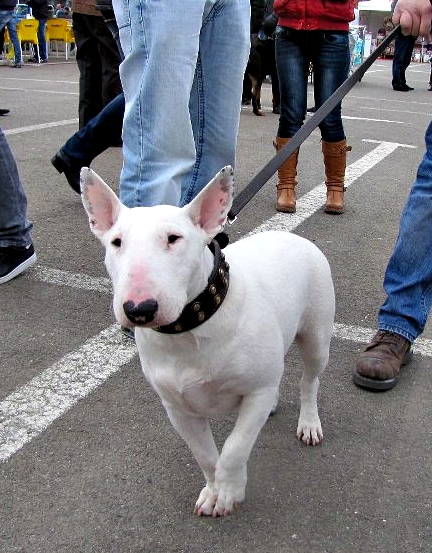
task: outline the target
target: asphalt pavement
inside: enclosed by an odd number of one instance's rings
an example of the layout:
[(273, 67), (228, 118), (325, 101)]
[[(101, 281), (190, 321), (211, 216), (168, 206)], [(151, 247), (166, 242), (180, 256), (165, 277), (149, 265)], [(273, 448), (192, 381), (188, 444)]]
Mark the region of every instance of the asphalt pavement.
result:
[[(197, 518), (191, 511), (204, 482), (190, 451), (173, 430), (157, 397), (142, 376), (134, 344), (120, 334), (111, 310), (111, 288), (104, 269), (102, 247), (90, 232), (80, 199), (51, 165), (50, 158), (77, 128), (78, 72), (75, 59), (52, 58), (46, 66), (25, 65), (22, 70), (0, 65), (0, 107), (11, 109), (11, 114), (0, 119), (14, 153), (27, 193), (38, 265), (0, 288), (0, 552), (5, 553), (378, 553), (431, 552), (432, 405), (430, 375), (432, 356), (431, 325), (417, 342), (413, 362), (404, 370), (397, 387), (387, 393), (370, 393), (354, 386), (351, 376), (357, 354), (375, 331), (377, 310), (384, 298), (381, 280), (397, 234), (400, 214), (424, 150), (424, 133), (431, 116), (432, 92), (427, 91), (430, 65), (413, 63), (407, 73), (413, 92), (394, 92), (391, 87), (391, 60), (378, 60), (343, 101), (345, 131), (353, 150), (348, 156), (346, 210), (342, 216), (329, 216), (321, 210), (325, 200), (324, 173), (319, 133), (316, 129), (301, 147), (299, 159), (298, 211), (295, 215), (275, 213), (275, 177), (254, 197), (228, 229), (232, 242), (251, 232), (274, 228), (295, 232), (315, 242), (326, 253), (332, 269), (337, 299), (336, 321), (329, 365), (321, 380), (319, 407), (325, 438), (321, 446), (306, 448), (296, 440), (301, 366), (295, 347), (287, 357), (278, 413), (265, 425), (250, 456), (245, 504), (234, 515), (220, 519)], [(242, 109), (235, 183), (239, 191), (274, 154), (272, 143), (279, 117), (271, 112), (270, 84), (263, 85), (264, 117), (255, 117), (249, 105)], [(117, 192), (122, 159), (120, 148), (112, 148), (97, 158), (92, 166)], [(235, 419), (229, 415), (213, 422), (217, 443), (222, 444)], [(265, 324), (265, 312), (256, 329)]]

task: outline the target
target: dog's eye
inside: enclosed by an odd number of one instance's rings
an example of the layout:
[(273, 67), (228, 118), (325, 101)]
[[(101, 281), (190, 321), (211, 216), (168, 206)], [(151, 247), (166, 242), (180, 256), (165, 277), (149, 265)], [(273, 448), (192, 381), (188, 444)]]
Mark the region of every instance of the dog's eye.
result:
[(119, 238), (114, 238), (111, 243), (114, 247), (119, 248), (121, 247), (122, 243), (121, 239)]
[(174, 234), (170, 234), (168, 237), (168, 244), (173, 244), (180, 239), (180, 236)]

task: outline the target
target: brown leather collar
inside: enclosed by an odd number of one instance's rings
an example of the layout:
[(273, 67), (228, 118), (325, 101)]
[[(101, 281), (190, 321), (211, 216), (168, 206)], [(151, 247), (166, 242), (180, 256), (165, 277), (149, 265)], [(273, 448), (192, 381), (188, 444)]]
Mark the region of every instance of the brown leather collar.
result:
[(177, 320), (170, 324), (154, 328), (153, 330), (163, 333), (173, 334), (185, 332), (194, 329), (210, 318), (218, 309), (222, 304), (227, 294), (229, 283), (229, 266), (221, 250), (217, 241), (213, 240), (208, 246), (214, 255), (214, 265), (205, 290), (192, 301), (185, 306), (181, 314)]

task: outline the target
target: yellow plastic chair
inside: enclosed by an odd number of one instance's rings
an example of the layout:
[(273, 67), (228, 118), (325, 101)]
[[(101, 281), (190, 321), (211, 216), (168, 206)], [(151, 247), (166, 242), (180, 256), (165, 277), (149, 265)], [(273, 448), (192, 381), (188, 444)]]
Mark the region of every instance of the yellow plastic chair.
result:
[(72, 28), (71, 20), (60, 18), (48, 19), (46, 26), (46, 36), (52, 52), (54, 42), (56, 46), (56, 57), (59, 57), (58, 43), (60, 42), (64, 43), (66, 60), (68, 59), (70, 52), (70, 45), (75, 43), (75, 40)]
[[(21, 43), (25, 43), (33, 45), (39, 45), (37, 31), (38, 31), (39, 21), (33, 17), (28, 19), (22, 19), (17, 25), (17, 29), (18, 37)], [(30, 55), (34, 55), (33, 51)], [(24, 48), (23, 50), (23, 56), (24, 54)]]

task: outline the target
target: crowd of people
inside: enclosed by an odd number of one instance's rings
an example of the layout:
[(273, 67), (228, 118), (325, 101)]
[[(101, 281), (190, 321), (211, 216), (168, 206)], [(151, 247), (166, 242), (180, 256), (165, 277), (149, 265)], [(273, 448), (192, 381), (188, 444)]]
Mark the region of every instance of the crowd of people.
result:
[[(96, 9), (90, 0), (79, 0), (73, 7), (72, 18), (78, 46), (77, 59), (80, 76), (79, 99), (79, 131), (66, 142), (52, 160), (55, 167), (65, 174), (71, 187), (79, 194), (79, 170), (107, 148), (122, 142), (123, 160), (119, 188), (121, 201), (129, 207), (167, 204), (182, 206), (190, 202), (222, 167), (229, 164), (235, 167), (237, 138), (251, 32), (249, 0), (176, 0), (166, 4), (151, 1), (138, 3), (127, 0), (100, 1)], [(374, 390), (388, 390), (396, 384), (402, 366), (411, 360), (413, 342), (423, 332), (432, 304), (432, 264), (429, 260), (430, 223), (432, 215), (428, 200), (432, 193), (432, 122), (426, 132), (426, 152), (420, 164), (401, 218), (399, 235), (384, 277), (384, 287), (387, 297), (378, 314), (378, 331), (358, 358), (353, 377), (357, 385)], [(265, 34), (275, 40), (275, 56), (280, 86), (280, 117), (274, 145), (279, 151), (299, 130), (305, 120), (309, 65), (313, 64), (315, 108), (319, 108), (347, 78), (350, 60), (348, 35), (350, 22), (354, 17), (354, 0), (343, 2), (332, 0), (332, 10), (324, 9), (324, 0), (316, 0), (306, 13), (304, 0), (275, 0), (270, 17), (265, 4), (266, 17), (262, 22)], [(32, 225), (26, 218), (26, 197), (11, 150), (4, 135), (0, 129), (0, 186), (4, 201), (0, 202), (0, 284), (12, 279), (34, 263), (36, 258), (30, 235)], [(327, 195), (324, 211), (336, 215), (344, 212), (344, 180), (348, 150), (339, 103), (320, 123)], [(430, 37), (432, 10), (429, 0), (398, 0), (393, 10), (393, 23), (400, 26), (400, 37)], [(296, 208), (297, 150), (283, 163), (278, 172), (276, 207), (278, 211), (293, 213)], [(46, 60), (46, 50), (41, 46), (34, 61)], [(176, 49), (170, 48), (173, 27), (176, 31)], [(0, 9), (0, 25), (11, 20)], [(35, 6), (45, 0), (27, 0)], [(166, 83), (175, 83), (176, 95)]]

